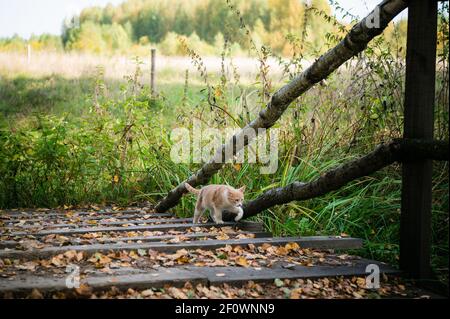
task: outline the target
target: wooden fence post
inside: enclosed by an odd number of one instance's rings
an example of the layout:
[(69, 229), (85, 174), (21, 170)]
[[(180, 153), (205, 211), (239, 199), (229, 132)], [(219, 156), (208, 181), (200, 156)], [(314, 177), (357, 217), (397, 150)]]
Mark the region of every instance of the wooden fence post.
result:
[[(437, 1), (410, 0), (409, 2), (407, 40), (406, 73), (404, 115), (404, 138), (412, 138), (433, 139), (433, 113), (435, 97), (436, 45), (437, 27)], [(430, 259), (431, 239), (432, 160), (417, 160), (413, 159), (402, 164), (402, 188), (400, 234), (400, 267), (410, 277), (418, 279), (430, 279), (431, 275)]]
[(31, 46), (29, 43), (27, 46), (27, 64), (29, 65), (31, 61)]
[(153, 97), (155, 94), (155, 82), (154, 84), (155, 76), (155, 61), (156, 49), (152, 48), (151, 51), (151, 69), (150, 80), (151, 96)]

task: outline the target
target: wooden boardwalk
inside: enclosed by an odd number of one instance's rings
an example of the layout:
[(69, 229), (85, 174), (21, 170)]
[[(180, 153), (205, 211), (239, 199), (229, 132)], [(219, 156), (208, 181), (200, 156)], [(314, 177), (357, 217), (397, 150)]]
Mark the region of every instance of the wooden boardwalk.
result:
[(356, 238), (332, 236), (292, 237), (274, 237), (265, 231), (261, 223), (247, 221), (217, 225), (212, 223), (192, 224), (190, 219), (173, 217), (169, 214), (155, 214), (150, 209), (136, 208), (122, 210), (106, 209), (80, 210), (14, 211), (0, 212), (0, 296), (23, 296), (35, 289), (43, 293), (74, 290), (66, 282), (75, 266), (79, 272), (80, 285), (91, 290), (104, 290), (112, 287), (142, 289), (170, 286), (182, 286), (187, 283), (208, 285), (223, 284), (242, 284), (249, 281), (260, 282), (272, 282), (276, 279), (316, 278), (342, 276), (365, 276), (367, 264), (377, 264), (383, 273), (396, 273), (397, 271), (385, 264), (345, 254), (343, 250), (362, 248), (362, 241)]

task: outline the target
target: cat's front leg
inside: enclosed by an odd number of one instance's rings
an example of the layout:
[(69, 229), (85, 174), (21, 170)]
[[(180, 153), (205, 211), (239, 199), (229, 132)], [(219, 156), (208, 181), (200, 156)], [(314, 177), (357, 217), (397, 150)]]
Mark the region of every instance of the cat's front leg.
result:
[(235, 207), (228, 208), (227, 211), (232, 212), (230, 213), (236, 214), (234, 221), (237, 222), (241, 219), (242, 219), (244, 212), (242, 207), (238, 206), (233, 206)]
[(242, 208), (243, 207), (237, 207), (237, 215), (234, 220), (236, 221), (234, 222), (238, 222), (241, 218), (242, 219), (244, 212)]
[(225, 222), (222, 219), (222, 210), (217, 208), (215, 208), (214, 211), (213, 215), (215, 216), (213, 218), (217, 224), (222, 224)]

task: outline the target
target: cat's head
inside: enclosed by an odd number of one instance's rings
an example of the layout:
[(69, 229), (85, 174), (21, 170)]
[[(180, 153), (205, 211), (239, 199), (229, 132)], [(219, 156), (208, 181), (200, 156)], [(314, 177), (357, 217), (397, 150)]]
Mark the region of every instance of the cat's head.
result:
[(240, 207), (242, 206), (244, 199), (244, 193), (246, 186), (244, 186), (238, 189), (230, 189), (228, 192), (228, 200), (233, 206)]

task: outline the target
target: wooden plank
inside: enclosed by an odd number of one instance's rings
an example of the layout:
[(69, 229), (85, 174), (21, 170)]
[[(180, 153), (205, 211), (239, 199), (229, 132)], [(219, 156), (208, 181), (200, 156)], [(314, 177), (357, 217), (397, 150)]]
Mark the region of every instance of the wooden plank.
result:
[(0, 216), (20, 217), (33, 216), (65, 216), (68, 212), (81, 215), (79, 216), (94, 214), (131, 214), (145, 214), (167, 216), (173, 216), (173, 214), (167, 213), (159, 213), (149, 212), (147, 206), (142, 208), (129, 209), (117, 210), (113, 210), (108, 208), (97, 210), (88, 211), (72, 209), (60, 210), (55, 209), (43, 211), (44, 210), (29, 210), (5, 211), (0, 211)]
[[(96, 239), (97, 242), (102, 243), (127, 242), (131, 241), (154, 242), (168, 240), (173, 239), (179, 236), (185, 237), (191, 239), (206, 237), (209, 238), (218, 236), (217, 234), (209, 233), (187, 233), (189, 234), (171, 235), (149, 236), (143, 236), (107, 238), (106, 239), (100, 238)], [(272, 234), (269, 232), (254, 232), (240, 231), (237, 233), (233, 233), (230, 235), (235, 235), (240, 234), (247, 235), (254, 234), (255, 238), (259, 238), (272, 237)], [(9, 248), (14, 248), (20, 245), (20, 241), (8, 240), (6, 241), (0, 241), (0, 249)], [(79, 243), (84, 239), (80, 238), (76, 238), (70, 241)]]
[[(404, 138), (433, 139), (433, 114), (435, 90), (436, 48), (437, 20), (437, 1), (410, 0), (409, 5), (408, 16), (406, 70), (404, 120)], [(401, 269), (414, 278), (423, 279), (428, 278), (431, 274), (430, 260), (431, 234), (432, 162), (428, 160), (416, 160), (412, 159), (402, 164), (402, 189), (400, 231), (400, 263)]]
[(294, 242), (298, 244), (303, 248), (328, 249), (357, 249), (362, 247), (362, 240), (357, 238), (352, 238), (348, 237), (344, 238), (329, 236), (312, 236), (308, 237), (285, 237), (263, 238), (253, 238), (220, 240), (202, 240), (194, 241), (189, 243), (185, 242), (173, 244), (161, 242), (139, 243), (98, 244), (86, 245), (76, 245), (57, 247), (48, 247), (37, 250), (19, 251), (21, 250), (6, 250), (0, 251), (0, 258), (20, 258), (25, 259), (44, 258), (59, 254), (69, 250), (83, 251), (87, 256), (99, 252), (106, 253), (110, 251), (127, 250), (149, 249), (166, 252), (175, 252), (180, 249), (208, 249), (208, 250), (220, 248), (227, 245), (234, 246), (251, 244), (258, 246), (268, 243), (276, 246), (283, 245)]
[(0, 214), (14, 217), (15, 216), (29, 216), (36, 215), (40, 216), (45, 215), (54, 216), (58, 215), (63, 216), (70, 212), (77, 213), (83, 215), (94, 213), (98, 213), (102, 214), (107, 213), (140, 213), (144, 211), (140, 209), (116, 210), (116, 211), (108, 209), (94, 210), (90, 211), (65, 209), (67, 210), (59, 209), (42, 210), (36, 209), (38, 210), (33, 210), (21, 209), (23, 210), (11, 211), (2, 211)]
[[(135, 289), (156, 288), (161, 288), (168, 283), (172, 286), (182, 286), (188, 281), (194, 284), (207, 284), (207, 277), (201, 274), (192, 271), (175, 268), (163, 268), (159, 270), (149, 270), (145, 273), (132, 274), (112, 276), (94, 276), (79, 280), (80, 283), (89, 285), (94, 290), (100, 290), (109, 288), (113, 286), (124, 289), (132, 287)], [(65, 276), (60, 278), (35, 276), (27, 276), (27, 277), (12, 281), (10, 280), (0, 279), (0, 293), (10, 292), (23, 293), (29, 292), (33, 289), (37, 289), (42, 292), (67, 291), (73, 290), (66, 287)]]
[[(317, 266), (313, 267), (297, 266), (293, 269), (273, 268), (262, 268), (258, 270), (253, 268), (233, 267), (197, 267), (193, 266), (166, 268), (161, 268), (157, 270), (149, 270), (145, 273), (138, 273), (109, 276), (91, 276), (81, 279), (81, 283), (88, 285), (95, 291), (108, 289), (113, 286), (122, 289), (132, 288), (137, 289), (160, 288), (167, 284), (171, 286), (182, 286), (188, 281), (192, 284), (215, 285), (226, 283), (236, 285), (242, 284), (251, 280), (255, 282), (271, 282), (276, 279), (321, 278), (325, 277), (350, 276), (367, 276), (365, 269), (368, 264), (377, 264), (380, 268), (380, 273), (391, 274), (397, 274), (398, 271), (384, 264), (363, 259), (350, 266)], [(29, 292), (33, 289), (37, 289), (42, 292), (65, 291), (71, 291), (66, 287), (65, 278), (45, 278), (38, 276), (27, 276), (15, 281), (0, 279), (0, 293), (12, 292), (19, 293)], [(218, 272), (225, 275), (217, 276)]]
[[(250, 222), (246, 221), (241, 221), (237, 223), (230, 222), (222, 224), (211, 223), (197, 224), (188, 223), (184, 224), (168, 224), (158, 225), (140, 226), (118, 227), (92, 227), (73, 229), (58, 229), (44, 230), (36, 232), (12, 232), (7, 235), (14, 236), (25, 236), (29, 235), (37, 237), (53, 234), (62, 235), (67, 235), (80, 234), (92, 232), (105, 232), (140, 231), (155, 231), (178, 230), (182, 230), (194, 227), (203, 227), (208, 228), (215, 227), (219, 228), (229, 226), (235, 226), (241, 229), (251, 231), (262, 231), (263, 227), (261, 223)], [(0, 234), (5, 234), (4, 232), (0, 232)]]
[[(263, 268), (259, 270), (252, 268), (222, 267), (218, 269), (211, 267), (184, 267), (195, 272), (205, 275), (208, 279), (209, 284), (214, 285), (225, 283), (233, 285), (241, 284), (249, 281), (260, 282), (271, 282), (277, 279), (293, 279), (308, 278), (313, 279), (317, 278), (343, 276), (345, 277), (362, 276), (367, 276), (366, 267), (370, 264), (375, 264), (379, 266), (380, 270), (380, 274), (399, 274), (399, 271), (383, 263), (363, 259), (356, 261), (352, 266), (344, 265), (335, 266), (321, 265), (317, 265), (310, 267), (297, 265), (291, 269), (279, 268)], [(225, 275), (217, 276), (217, 272)]]
[(90, 211), (64, 210), (64, 211), (55, 210), (45, 211), (25, 211), (27, 210), (19, 211), (4, 211), (0, 212), (0, 217), (6, 216), (7, 217), (16, 217), (20, 218), (33, 217), (39, 216), (40, 217), (57, 217), (59, 216), (64, 217), (67, 213), (72, 212), (77, 215), (81, 216), (85, 216), (93, 214), (103, 215), (128, 214), (146, 214), (151, 215), (157, 217), (172, 217), (175, 215), (168, 213), (157, 213), (149, 212), (144, 208), (142, 209), (114, 210), (106, 209), (108, 210)]
[[(111, 226), (129, 224), (151, 224), (158, 223), (162, 224), (171, 223), (183, 223), (192, 221), (192, 218), (162, 219), (152, 219), (143, 219), (131, 220), (129, 219), (117, 221), (100, 221), (94, 224), (99, 225)], [(72, 228), (81, 228), (78, 226), (93, 226), (93, 224), (84, 222), (80, 223), (64, 223), (54, 224), (43, 221), (42, 225), (40, 226), (46, 229), (59, 228), (63, 228), (67, 227)], [(20, 226), (10, 225), (10, 223), (6, 222), (6, 226), (3, 228), (22, 228), (24, 229), (31, 228), (29, 229), (36, 228), (36, 225), (27, 225), (25, 224)], [(85, 220), (90, 220), (89, 218)]]
[(90, 220), (117, 219), (136, 219), (142, 218), (146, 215), (151, 216), (147, 219), (156, 219), (154, 218), (163, 219), (168, 219), (176, 217), (175, 215), (167, 214), (166, 213), (160, 214), (153, 213), (145, 214), (138, 214), (112, 215), (106, 215), (106, 213), (103, 213), (95, 215), (92, 214), (88, 215), (81, 215), (80, 217), (75, 214), (73, 217), (67, 217), (64, 215), (60, 215), (60, 214), (48, 216), (42, 214), (40, 218), (35, 218), (34, 219), (35, 215), (24, 218), (15, 217), (9, 218), (6, 216), (0, 216), (0, 221), (9, 222), (13, 222), (17, 223), (22, 220), (26, 221), (28, 223), (37, 222), (41, 222), (45, 220), (70, 221), (75, 220), (85, 221)]

